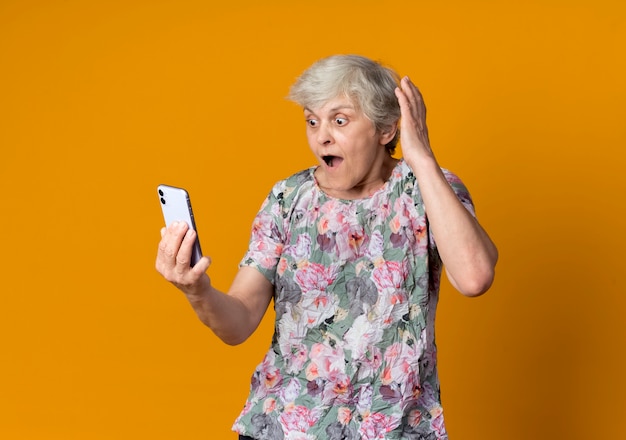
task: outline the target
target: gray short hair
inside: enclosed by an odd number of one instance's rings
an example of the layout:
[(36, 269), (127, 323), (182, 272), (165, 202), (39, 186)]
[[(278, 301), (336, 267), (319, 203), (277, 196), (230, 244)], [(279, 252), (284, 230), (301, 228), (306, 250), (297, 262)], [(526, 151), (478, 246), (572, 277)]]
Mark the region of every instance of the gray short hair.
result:
[[(394, 70), (363, 56), (353, 55), (334, 55), (317, 61), (301, 74), (291, 88), (287, 98), (305, 108), (314, 109), (339, 96), (345, 96), (352, 100), (353, 104), (369, 119), (374, 123), (376, 129), (380, 131), (396, 124), (400, 117), (400, 109), (394, 90), (398, 86), (399, 76)], [(395, 137), (385, 147), (390, 154), (394, 153), (399, 136), (399, 128)]]

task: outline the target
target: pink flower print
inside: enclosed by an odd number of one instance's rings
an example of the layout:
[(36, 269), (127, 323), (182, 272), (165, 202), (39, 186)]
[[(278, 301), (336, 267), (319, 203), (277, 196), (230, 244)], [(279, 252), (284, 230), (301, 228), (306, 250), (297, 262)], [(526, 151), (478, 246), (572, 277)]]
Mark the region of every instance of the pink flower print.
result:
[(263, 236), (263, 231), (270, 229), (273, 222), (273, 217), (267, 212), (264, 211), (259, 213), (253, 221), (251, 234), (255, 237)]
[(406, 203), (412, 203), (412, 199), (408, 196), (404, 195), (396, 199), (394, 203), (393, 209), (394, 217), (390, 220), (389, 225), (390, 229), (393, 234), (397, 234), (403, 229), (410, 225), (410, 215), (406, 207)]
[(361, 250), (362, 245), (365, 243), (367, 238), (361, 225), (357, 224), (351, 224), (345, 221), (341, 226), (335, 238), (338, 253), (338, 257), (342, 260), (351, 260), (365, 252)]
[(366, 417), (369, 413), (372, 405), (373, 399), (373, 390), (371, 384), (365, 384), (360, 387), (357, 394), (356, 404), (356, 408), (358, 412), (362, 417)]
[(269, 398), (264, 401), (263, 406), (263, 410), (265, 414), (268, 414), (276, 410), (277, 404), (276, 400), (273, 398)]
[(393, 404), (399, 403), (404, 408), (416, 403), (420, 391), (419, 382), (419, 378), (412, 368), (407, 375), (406, 382), (400, 383), (392, 381), (385, 385), (381, 385), (380, 389), (380, 393), (384, 401)]
[(348, 243), (350, 248), (354, 250), (357, 254), (361, 246), (365, 239), (365, 236), (363, 228), (359, 226), (355, 227), (351, 227), (347, 235), (348, 235)]
[(282, 377), (278, 368), (274, 366), (269, 366), (266, 370), (262, 372), (263, 384), (266, 389), (271, 390), (275, 389), (279, 385), (281, 381)]
[(281, 251), (279, 249), (278, 245), (275, 249), (276, 254), (272, 253), (263, 253), (259, 259), (258, 257), (259, 265), (265, 269), (272, 269), (276, 263), (276, 259), (275, 255), (279, 255)]
[(392, 212), (392, 208), (389, 202), (385, 197), (384, 198), (381, 193), (381, 200), (372, 200), (372, 205), (373, 209), (372, 212), (375, 218), (374, 224), (380, 224), (384, 223)]
[(410, 346), (406, 343), (396, 342), (387, 348), (384, 355), (383, 385), (389, 385), (392, 383), (406, 383), (410, 380), (410, 376), (419, 371), (418, 362), (419, 357), (414, 344)]
[(447, 439), (447, 434), (444, 422), (443, 412), (439, 411), (435, 417), (431, 418), (430, 423), (432, 428), (437, 434), (437, 439)]
[(392, 289), (396, 290), (401, 288), (404, 284), (404, 282), (408, 275), (407, 264), (406, 262), (386, 261), (375, 268), (372, 275), (379, 292), (381, 292), (387, 289)]
[(274, 353), (272, 352), (267, 354), (265, 358), (258, 368), (253, 378), (253, 383), (252, 385), (255, 390), (256, 395), (260, 398), (264, 397), (268, 394), (276, 391), (282, 383), (282, 376), (279, 369), (274, 365), (275, 357)]
[(336, 199), (330, 199), (325, 202), (324, 202), (320, 208), (320, 211), (325, 215), (329, 215), (329, 214), (333, 215), (334, 212), (338, 211), (341, 206), (341, 202)]
[(310, 327), (315, 327), (325, 320), (333, 316), (340, 300), (334, 295), (330, 295), (326, 293), (328, 286), (334, 282), (337, 274), (337, 270), (334, 266), (328, 267), (315, 263), (311, 263), (301, 268), (296, 274), (296, 281), (303, 291), (301, 300), (296, 306), (295, 311), (300, 313), (305, 324)]
[(380, 378), (381, 376), (381, 383), (387, 385), (393, 382), (393, 379), (391, 375), (391, 368), (389, 367), (385, 367), (382, 372)]
[(288, 383), (286, 387), (282, 388), (279, 392), (280, 400), (285, 404), (293, 403), (300, 394), (301, 389), (301, 385), (299, 380), (295, 378), (291, 378)]
[(426, 237), (427, 228), (426, 225), (426, 216), (418, 216), (414, 218), (412, 226), (414, 236), (416, 237), (416, 240), (421, 241)]
[(339, 373), (345, 373), (345, 359), (343, 350), (336, 346), (333, 348), (323, 343), (314, 343), (310, 350), (310, 364), (307, 368), (307, 379), (312, 380), (319, 377), (329, 380), (331, 380)]
[(379, 230), (375, 230), (370, 236), (367, 248), (365, 250), (364, 255), (368, 257), (371, 261), (382, 259), (383, 253), (384, 255), (385, 245), (384, 238), (382, 234)]
[(357, 211), (357, 204), (349, 204), (347, 205), (340, 202), (339, 203), (332, 201), (323, 205), (322, 210), (324, 214), (320, 220), (324, 219), (328, 221), (328, 231), (337, 232), (344, 230), (346, 225), (349, 224), (357, 225), (358, 223), (356, 211)]
[(358, 369), (358, 379), (361, 380), (373, 376), (375, 372), (377, 372), (382, 364), (382, 354), (379, 348), (375, 346), (370, 346), (360, 361), (360, 365)]
[(345, 407), (340, 407), (338, 410), (338, 420), (342, 425), (346, 425), (351, 421), (352, 415), (351, 411), (349, 408)]
[(339, 304), (339, 299), (334, 295), (329, 295), (325, 293), (321, 293), (312, 291), (307, 293), (301, 300), (297, 307), (302, 309), (301, 315), (303, 323), (310, 328), (316, 327), (320, 324), (334, 315), (336, 308)]
[(324, 234), (329, 231), (335, 232), (338, 231), (344, 221), (344, 214), (341, 212), (342, 204), (334, 199), (328, 201), (321, 206), (320, 210), (322, 214), (318, 222), (318, 231), (320, 234)]
[(437, 399), (435, 391), (429, 382), (424, 382), (418, 401), (420, 406), (427, 408), (431, 415), (431, 418), (435, 418), (441, 414), (442, 410), (439, 400)]
[(409, 412), (407, 420), (410, 426), (415, 427), (419, 424), (422, 418), (422, 414), (419, 410), (415, 409)]
[(287, 261), (284, 257), (281, 257), (278, 263), (277, 268), (277, 274), (280, 276), (282, 276), (288, 268), (288, 264), (289, 265)]
[(311, 253), (311, 239), (310, 235), (306, 234), (301, 234), (297, 237), (295, 246), (290, 250), (290, 252), (296, 262), (298, 261), (305, 260), (309, 258)]
[(449, 170), (443, 169), (444, 174), (448, 182), (452, 184), (453, 183), (462, 183), (461, 179), (455, 174)]
[(307, 359), (307, 347), (303, 344), (299, 343), (297, 344), (291, 344), (289, 349), (286, 350), (283, 354), (286, 366), (286, 372), (292, 374), (300, 372), (304, 366)]
[[(310, 206), (308, 210), (305, 211), (305, 218), (308, 224), (311, 224), (315, 222), (318, 218), (320, 214), (321, 210), (319, 205), (314, 205), (316, 206)], [(307, 205), (309, 205), (308, 202)]]
[(337, 274), (337, 269), (333, 266), (326, 267), (320, 264), (315, 263), (311, 263), (299, 270), (296, 275), (296, 280), (300, 286), (303, 292), (316, 290), (317, 291), (326, 291), (329, 285), (333, 283)]
[(390, 432), (399, 425), (399, 420), (397, 416), (387, 415), (380, 413), (372, 413), (363, 419), (359, 431), (362, 440), (384, 440), (386, 433)]
[(393, 210), (400, 218), (403, 226), (408, 226), (410, 221), (410, 210), (412, 209), (414, 202), (411, 196), (405, 193), (404, 193), (394, 201)]
[[(280, 421), (286, 434), (293, 432), (306, 433), (317, 421), (319, 417), (316, 411), (300, 405), (288, 405), (280, 416)], [(293, 438), (288, 436), (287, 438)]]
[(325, 235), (330, 229), (330, 219), (327, 217), (322, 217), (317, 223), (317, 232), (321, 235)]
[(406, 381), (402, 385), (402, 392), (404, 399), (405, 405), (410, 405), (414, 406), (418, 401), (422, 393), (422, 384), (420, 378), (420, 368), (419, 364), (414, 365)]
[(391, 230), (393, 234), (396, 234), (401, 230), (402, 226), (402, 219), (400, 216), (396, 215), (389, 223), (390, 230)]
[[(260, 213), (254, 221), (252, 228), (252, 233), (250, 243), (250, 248), (249, 252), (253, 260), (259, 261), (262, 267), (268, 269), (274, 266), (279, 256), (282, 252), (283, 246), (280, 239), (280, 235), (273, 221), (272, 216), (267, 213)], [(271, 231), (269, 238), (264, 231)]]
[(318, 384), (318, 379), (320, 378), (320, 374), (319, 369), (317, 364), (312, 362), (308, 364), (305, 370), (306, 377), (310, 384), (314, 383)]
[(375, 309), (378, 320), (378, 324), (386, 328), (402, 319), (409, 311), (408, 297), (405, 291), (401, 289), (397, 290), (388, 289), (388, 291), (381, 295), (376, 305)]
[(331, 217), (336, 216), (336, 213), (339, 212), (343, 204), (339, 201), (336, 199), (330, 199), (323, 203), (322, 205), (320, 209), (320, 210), (323, 214)]
[(246, 415), (251, 410), (253, 406), (252, 402), (249, 402), (248, 400), (244, 406), (240, 416), (240, 418)]
[(393, 181), (394, 180), (400, 180), (402, 177), (402, 170), (399, 168), (397, 167), (392, 170)]
[(332, 375), (332, 378), (325, 385), (322, 396), (322, 401), (324, 405), (347, 404), (351, 401), (353, 390), (352, 382), (348, 376), (342, 373)]
[(425, 255), (428, 251), (428, 247), (430, 238), (429, 233), (427, 226), (426, 217), (422, 216), (418, 216), (413, 219), (411, 227), (413, 236), (415, 237), (415, 243), (412, 245), (416, 256), (421, 256)]

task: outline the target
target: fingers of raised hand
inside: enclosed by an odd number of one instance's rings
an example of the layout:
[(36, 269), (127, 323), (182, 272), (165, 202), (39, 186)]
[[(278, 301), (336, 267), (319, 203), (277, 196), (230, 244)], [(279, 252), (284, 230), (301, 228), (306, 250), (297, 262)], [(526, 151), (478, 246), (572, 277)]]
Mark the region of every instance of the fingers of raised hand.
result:
[(197, 237), (195, 231), (191, 230), (185, 223), (181, 224), (173, 224), (169, 227), (162, 229), (161, 234), (162, 238), (159, 244), (156, 262), (156, 269), (164, 278), (186, 294), (196, 294), (206, 289), (207, 283), (210, 287), (210, 280), (206, 273), (211, 263), (210, 257), (203, 256), (192, 268), (189, 264), (194, 241)]
[(196, 232), (192, 229), (187, 229), (184, 235), (177, 254), (175, 258), (175, 270), (177, 274), (183, 275), (190, 270), (190, 263), (193, 245), (195, 240), (197, 236)]
[[(186, 223), (182, 222), (176, 222), (161, 231), (161, 240), (159, 244), (156, 262), (156, 267), (157, 271), (170, 281), (173, 281), (172, 276), (174, 269), (180, 266), (180, 261), (186, 259), (180, 256), (181, 252), (181, 246), (189, 229)], [(189, 257), (187, 257), (187, 267), (189, 264)], [(180, 269), (175, 272), (180, 273)]]
[(401, 82), (402, 91), (406, 97), (407, 105), (410, 110), (411, 116), (416, 119), (425, 119), (426, 110), (422, 95), (418, 88), (414, 85), (408, 77), (404, 77)]
[(403, 151), (407, 154), (411, 151), (425, 151), (429, 150), (428, 130), (426, 123), (426, 110), (422, 96), (418, 88), (413, 84), (409, 78), (405, 76), (401, 81), (399, 86), (396, 90), (396, 95), (401, 108), (401, 143), (403, 147)]

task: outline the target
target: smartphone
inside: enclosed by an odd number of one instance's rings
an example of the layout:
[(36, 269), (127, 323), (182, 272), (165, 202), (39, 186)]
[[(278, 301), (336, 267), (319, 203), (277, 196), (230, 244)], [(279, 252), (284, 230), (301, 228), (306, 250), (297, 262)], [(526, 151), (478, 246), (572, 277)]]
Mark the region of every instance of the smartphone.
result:
[[(157, 188), (158, 195), (164, 219), (167, 227), (174, 221), (183, 221), (187, 223), (191, 229), (197, 232), (196, 226), (190, 199), (188, 192), (184, 189), (168, 185), (160, 184)], [(198, 234), (196, 238), (192, 251), (190, 263), (192, 267), (202, 258), (202, 253)]]

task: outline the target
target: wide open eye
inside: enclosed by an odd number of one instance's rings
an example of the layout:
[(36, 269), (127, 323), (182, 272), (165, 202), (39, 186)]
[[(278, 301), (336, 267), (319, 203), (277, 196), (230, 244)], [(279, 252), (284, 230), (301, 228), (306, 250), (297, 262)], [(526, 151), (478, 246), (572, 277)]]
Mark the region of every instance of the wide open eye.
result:
[(318, 125), (318, 121), (314, 119), (306, 119), (306, 124), (310, 127), (316, 127)]
[(335, 118), (335, 123), (340, 126), (343, 126), (347, 124), (348, 122), (347, 118), (343, 118), (339, 117), (337, 118)]

